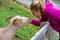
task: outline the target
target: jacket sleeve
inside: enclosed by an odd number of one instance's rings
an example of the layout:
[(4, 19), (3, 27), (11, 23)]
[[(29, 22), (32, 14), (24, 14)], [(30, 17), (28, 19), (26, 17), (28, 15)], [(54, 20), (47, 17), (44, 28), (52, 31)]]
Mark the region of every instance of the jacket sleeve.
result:
[(33, 20), (32, 20), (31, 24), (38, 26), (40, 26), (40, 20), (39, 19), (35, 19)]
[(40, 26), (40, 23), (44, 21), (45, 21), (49, 20), (45, 17), (40, 18), (42, 19), (36, 19), (32, 20), (31, 24), (38, 26)]

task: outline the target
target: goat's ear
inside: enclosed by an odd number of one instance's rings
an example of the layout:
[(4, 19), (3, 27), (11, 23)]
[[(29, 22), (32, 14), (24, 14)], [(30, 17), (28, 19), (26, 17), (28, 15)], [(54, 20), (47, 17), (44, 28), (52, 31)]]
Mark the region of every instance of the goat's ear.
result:
[(12, 17), (9, 17), (5, 20), (7, 21), (14, 17), (15, 16), (10, 16)]
[(13, 25), (18, 26), (20, 25), (21, 20), (15, 19), (14, 20), (12, 23)]

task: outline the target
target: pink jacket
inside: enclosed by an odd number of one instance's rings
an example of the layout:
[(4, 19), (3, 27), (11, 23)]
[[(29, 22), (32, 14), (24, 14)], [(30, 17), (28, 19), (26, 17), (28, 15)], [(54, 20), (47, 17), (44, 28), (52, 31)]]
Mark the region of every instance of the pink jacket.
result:
[(54, 4), (50, 2), (48, 2), (44, 5), (46, 6), (43, 13), (42, 12), (42, 16), (41, 19), (37, 20), (38, 19), (32, 20), (32, 24), (37, 25), (35, 26), (40, 26), (40, 23), (49, 19), (49, 20), (51, 27), (60, 33), (60, 8), (54, 6)]

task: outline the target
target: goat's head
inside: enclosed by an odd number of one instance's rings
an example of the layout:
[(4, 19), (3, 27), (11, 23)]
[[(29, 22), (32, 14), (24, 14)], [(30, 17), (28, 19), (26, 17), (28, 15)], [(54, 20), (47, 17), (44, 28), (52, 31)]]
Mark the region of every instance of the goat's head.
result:
[(15, 16), (16, 17), (11, 17), (11, 19), (10, 23), (15, 26), (23, 26), (27, 24), (28, 22), (29, 24), (29, 19), (27, 17)]

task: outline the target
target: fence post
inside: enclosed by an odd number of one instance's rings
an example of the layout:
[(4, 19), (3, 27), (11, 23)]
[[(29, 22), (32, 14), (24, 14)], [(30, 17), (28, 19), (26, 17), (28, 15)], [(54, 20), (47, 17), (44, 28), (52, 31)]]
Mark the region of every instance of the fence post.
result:
[(52, 40), (52, 31), (50, 26), (49, 29), (47, 33), (49, 34), (47, 34), (48, 36), (48, 40)]
[(52, 40), (58, 40), (59, 38), (59, 33), (56, 31), (52, 29)]
[[(43, 35), (43, 37), (41, 38), (41, 40), (48, 40), (48, 37), (47, 37), (49, 33), (49, 30), (45, 33), (45, 35)], [(41, 28), (48, 23), (47, 22), (41, 22), (40, 27)], [(50, 29), (50, 28), (49, 28)]]
[[(41, 40), (41, 39), (46, 33), (49, 29), (50, 24), (49, 23), (48, 21), (45, 26), (44, 24), (44, 28), (43, 26), (35, 35), (36, 36), (32, 36), (34, 37), (30, 39), (32, 40)], [(43, 40), (44, 40), (44, 39), (43, 38)]]
[(33, 40), (57, 40), (53, 37), (58, 34), (54, 31), (53, 30), (48, 22), (44, 25), (40, 24), (44, 27), (40, 27), (42, 28), (34, 35), (36, 36), (32, 36), (34, 37), (30, 39)]

